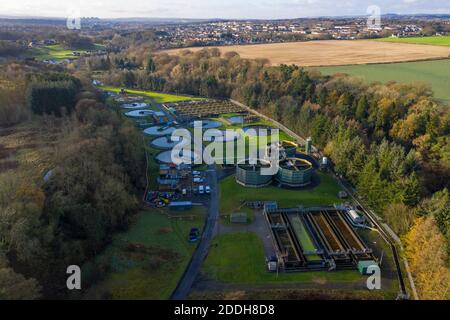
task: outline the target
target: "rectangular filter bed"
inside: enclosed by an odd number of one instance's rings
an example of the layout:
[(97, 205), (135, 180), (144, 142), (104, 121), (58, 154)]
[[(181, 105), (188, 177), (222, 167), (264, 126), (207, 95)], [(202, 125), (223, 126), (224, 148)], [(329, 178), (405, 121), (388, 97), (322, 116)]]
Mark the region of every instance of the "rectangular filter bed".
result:
[(276, 252), (282, 268), (286, 271), (324, 270), (357, 269), (359, 261), (370, 261), (374, 260), (372, 252), (363, 241), (351, 225), (346, 213), (332, 208), (320, 208), (302, 209), (266, 209), (265, 214), (274, 242)]

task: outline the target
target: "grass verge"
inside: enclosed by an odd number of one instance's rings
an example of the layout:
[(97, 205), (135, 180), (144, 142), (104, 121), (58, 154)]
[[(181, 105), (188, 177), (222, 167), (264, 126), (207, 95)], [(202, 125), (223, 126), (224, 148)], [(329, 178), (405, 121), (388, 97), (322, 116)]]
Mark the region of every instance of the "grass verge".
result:
[(320, 181), (319, 185), (311, 189), (295, 190), (278, 188), (273, 186), (262, 188), (246, 188), (236, 183), (234, 175), (223, 179), (220, 186), (220, 214), (228, 214), (233, 212), (241, 207), (243, 201), (277, 201), (279, 206), (285, 208), (294, 207), (300, 205), (310, 206), (319, 205), (331, 205), (342, 202), (337, 195), (341, 188), (332, 177), (321, 172), (316, 172)]
[[(139, 213), (135, 222), (128, 231), (115, 236), (112, 243), (101, 255), (96, 258), (95, 265), (102, 265), (107, 270), (106, 275), (103, 279), (89, 289), (85, 296), (89, 299), (101, 299), (105, 298), (118, 299), (168, 299), (177, 285), (191, 257), (196, 245), (187, 241), (190, 228), (196, 227), (201, 230), (204, 223), (205, 210), (196, 207), (194, 211), (185, 211), (184, 215), (190, 218), (183, 219), (183, 215), (179, 212), (176, 218), (169, 218), (167, 210), (146, 210)], [(83, 272), (91, 273), (92, 265), (86, 264), (83, 268)]]
[(202, 271), (212, 278), (220, 282), (242, 284), (283, 283), (289, 283), (302, 282), (323, 284), (329, 281), (351, 282), (361, 280), (362, 276), (356, 271), (322, 272), (309, 272), (287, 273), (268, 273), (265, 268), (265, 259), (263, 247), (261, 241), (255, 233), (241, 233), (223, 234), (218, 236), (213, 240), (213, 244), (206, 260)]

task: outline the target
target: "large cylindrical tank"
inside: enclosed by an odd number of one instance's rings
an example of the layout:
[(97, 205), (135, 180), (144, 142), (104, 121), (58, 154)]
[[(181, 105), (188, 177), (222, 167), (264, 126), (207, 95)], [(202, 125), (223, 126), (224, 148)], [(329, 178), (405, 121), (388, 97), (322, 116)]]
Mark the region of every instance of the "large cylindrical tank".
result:
[(270, 162), (263, 160), (258, 160), (256, 164), (250, 164), (248, 160), (240, 162), (237, 166), (236, 173), (236, 182), (241, 185), (247, 187), (259, 188), (272, 184), (273, 175), (265, 175), (260, 171), (264, 168), (270, 168)]
[(303, 187), (309, 185), (312, 181), (312, 176), (314, 172), (313, 167), (311, 163), (305, 160), (297, 158), (289, 158), (280, 162), (280, 167), (276, 179), (282, 186), (293, 187)]
[(295, 143), (290, 141), (282, 141), (282, 147), (283, 147), (287, 157), (290, 158), (292, 158), (296, 156), (297, 148), (298, 148), (298, 144)]

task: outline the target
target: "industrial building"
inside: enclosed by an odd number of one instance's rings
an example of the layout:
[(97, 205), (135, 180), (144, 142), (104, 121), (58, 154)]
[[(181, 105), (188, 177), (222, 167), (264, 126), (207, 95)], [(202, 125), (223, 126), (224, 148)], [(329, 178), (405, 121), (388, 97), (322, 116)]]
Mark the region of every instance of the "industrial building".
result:
[(193, 206), (193, 203), (190, 201), (173, 201), (168, 205), (169, 209), (176, 211), (190, 210)]
[(191, 166), (184, 164), (177, 165), (171, 164), (161, 164), (159, 170), (159, 175), (157, 179), (158, 185), (158, 190), (161, 192), (179, 192), (184, 189), (191, 193), (192, 186), (191, 180)]
[(256, 164), (251, 164), (249, 160), (244, 160), (237, 165), (236, 172), (236, 182), (241, 185), (247, 187), (259, 188), (270, 185), (272, 183), (273, 175), (263, 175), (261, 170), (264, 168), (270, 168), (270, 162), (265, 160), (258, 160)]
[(314, 171), (313, 167), (311, 163), (305, 160), (297, 158), (288, 158), (280, 161), (279, 168), (276, 178), (277, 182), (282, 186), (291, 187), (303, 187), (309, 185), (311, 182)]

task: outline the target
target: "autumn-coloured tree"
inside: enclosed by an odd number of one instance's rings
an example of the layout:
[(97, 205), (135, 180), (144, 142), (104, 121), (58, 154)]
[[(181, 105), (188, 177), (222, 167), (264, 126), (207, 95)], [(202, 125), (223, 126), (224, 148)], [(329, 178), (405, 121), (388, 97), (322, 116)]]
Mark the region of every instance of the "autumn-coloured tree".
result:
[(414, 209), (411, 208), (401, 203), (395, 203), (388, 205), (384, 212), (384, 216), (388, 224), (397, 234), (402, 235), (408, 231), (412, 224), (414, 220)]
[(445, 300), (450, 299), (450, 269), (448, 265), (448, 255), (446, 249), (446, 242), (435, 222), (434, 218), (430, 217), (421, 217), (416, 220), (412, 228), (404, 238), (405, 247), (405, 251), (420, 299), (429, 300)]

